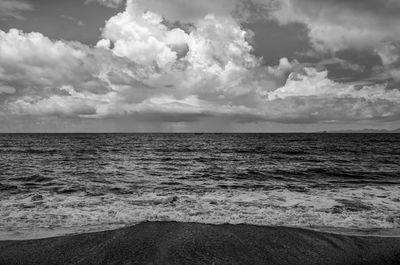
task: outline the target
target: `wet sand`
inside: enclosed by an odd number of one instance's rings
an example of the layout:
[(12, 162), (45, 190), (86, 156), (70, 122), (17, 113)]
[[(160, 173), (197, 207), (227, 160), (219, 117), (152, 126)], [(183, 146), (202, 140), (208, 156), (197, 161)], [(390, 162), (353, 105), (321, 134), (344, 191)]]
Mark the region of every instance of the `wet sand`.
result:
[(278, 227), (269, 227), (246, 225), (212, 225), (189, 223), (163, 222), (147, 222), (132, 227), (109, 231), (44, 239), (21, 241), (6, 241), (0, 242), (0, 265), (33, 265), (80, 264), (84, 265), (111, 264), (119, 265), (138, 264), (249, 264), (286, 264), (306, 265), (319, 264), (323, 265), (338, 264), (369, 264), (390, 265), (400, 264), (400, 238), (380, 237), (362, 237), (331, 234), (294, 228)]

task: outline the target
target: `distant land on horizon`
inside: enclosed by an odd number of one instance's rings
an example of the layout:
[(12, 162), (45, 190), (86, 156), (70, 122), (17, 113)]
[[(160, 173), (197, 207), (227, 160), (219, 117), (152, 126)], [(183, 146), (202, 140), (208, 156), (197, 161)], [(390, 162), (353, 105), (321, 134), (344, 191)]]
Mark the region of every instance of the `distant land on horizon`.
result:
[(400, 128), (392, 130), (382, 129), (371, 129), (353, 130), (339, 130), (329, 131), (325, 131), (323, 132), (330, 133), (400, 133)]

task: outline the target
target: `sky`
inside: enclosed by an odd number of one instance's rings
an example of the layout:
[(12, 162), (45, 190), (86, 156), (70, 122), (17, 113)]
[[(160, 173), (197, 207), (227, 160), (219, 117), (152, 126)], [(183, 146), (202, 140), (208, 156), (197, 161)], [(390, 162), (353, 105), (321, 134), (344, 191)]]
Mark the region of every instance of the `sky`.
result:
[(364, 128), (391, 129), (400, 128), (400, 0), (204, 0), (200, 1), (176, 0), (0, 0), (0, 132), (304, 132)]

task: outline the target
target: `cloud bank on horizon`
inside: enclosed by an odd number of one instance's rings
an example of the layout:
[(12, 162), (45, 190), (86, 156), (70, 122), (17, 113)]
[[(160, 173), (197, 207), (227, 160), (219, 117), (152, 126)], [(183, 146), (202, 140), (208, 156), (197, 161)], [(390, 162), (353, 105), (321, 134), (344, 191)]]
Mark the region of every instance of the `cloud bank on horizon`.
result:
[[(331, 0), (208, 0), (202, 1), (172, 0), (168, 1), (156, 0), (88, 0), (87, 5), (95, 1), (113, 9), (125, 4), (125, 10), (106, 20), (96, 45), (89, 45), (76, 41), (54, 40), (38, 32), (24, 32), (18, 29), (0, 30), (0, 131), (21, 131), (34, 128), (50, 131), (65, 130), (74, 125), (76, 130), (102, 130), (105, 123), (120, 124), (118, 129), (135, 130), (135, 124), (152, 124), (151, 130), (164, 130), (166, 126), (178, 130), (202, 129), (219, 130), (218, 124), (229, 124), (230, 129), (248, 124), (311, 124), (315, 125), (370, 124), (377, 126), (397, 126), (400, 118), (400, 2), (393, 0), (357, 0), (353, 1)], [(275, 66), (257, 55), (254, 46), (255, 32), (244, 25), (256, 21), (269, 21), (283, 27), (294, 24), (306, 26), (310, 46), (301, 56), (310, 60), (289, 59), (283, 56)], [(346, 51), (371, 54), (380, 58), (381, 63), (372, 67), (369, 77), (350, 82), (330, 79), (328, 65), (338, 65), (348, 71), (363, 72), (365, 67), (358, 62), (352, 62), (337, 56)], [(25, 1), (0, 0), (0, 18), (8, 15), (23, 20), (22, 13), (35, 7)]]

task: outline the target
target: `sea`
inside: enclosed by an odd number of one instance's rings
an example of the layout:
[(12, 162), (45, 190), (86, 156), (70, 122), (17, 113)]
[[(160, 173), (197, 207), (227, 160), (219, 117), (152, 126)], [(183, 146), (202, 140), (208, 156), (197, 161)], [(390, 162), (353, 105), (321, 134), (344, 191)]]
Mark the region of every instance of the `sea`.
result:
[(298, 227), (336, 233), (400, 236), (400, 134), (201, 134), (148, 134), (0, 134), (0, 240), (40, 238), (113, 229), (150, 221), (169, 221), (220, 224), (224, 223)]

